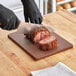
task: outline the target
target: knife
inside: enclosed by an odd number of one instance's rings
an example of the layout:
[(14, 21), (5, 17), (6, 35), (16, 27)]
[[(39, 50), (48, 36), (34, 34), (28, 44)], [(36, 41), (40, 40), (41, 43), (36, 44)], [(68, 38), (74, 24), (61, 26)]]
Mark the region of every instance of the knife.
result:
[(32, 29), (36, 29), (35, 28), (44, 26), (45, 27), (51, 32), (54, 32), (54, 30), (52, 26), (45, 24), (35, 24), (27, 23), (23, 23), (23, 25), (19, 26), (17, 30), (17, 33), (20, 34), (25, 34), (25, 35), (29, 33)]

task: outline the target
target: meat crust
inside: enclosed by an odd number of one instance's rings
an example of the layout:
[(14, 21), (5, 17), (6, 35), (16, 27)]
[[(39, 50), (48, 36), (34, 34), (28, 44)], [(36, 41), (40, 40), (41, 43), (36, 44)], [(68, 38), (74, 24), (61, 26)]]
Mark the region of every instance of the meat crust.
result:
[(52, 35), (52, 34), (47, 28), (43, 27), (40, 27), (33, 29), (30, 33), (26, 35), (26, 39), (27, 38), (33, 43), (40, 49), (46, 51), (54, 49), (56, 46), (57, 48), (57, 41), (56, 37)]
[(47, 28), (43, 27), (39, 27), (35, 29), (34, 29), (27, 35), (26, 36), (31, 42), (36, 43), (41, 40), (50, 36), (51, 36), (51, 34)]
[(46, 38), (40, 41), (36, 44), (38, 48), (40, 48), (42, 50), (46, 51), (54, 49), (56, 46), (57, 48), (57, 38), (56, 40), (55, 36), (51, 36), (51, 37)]

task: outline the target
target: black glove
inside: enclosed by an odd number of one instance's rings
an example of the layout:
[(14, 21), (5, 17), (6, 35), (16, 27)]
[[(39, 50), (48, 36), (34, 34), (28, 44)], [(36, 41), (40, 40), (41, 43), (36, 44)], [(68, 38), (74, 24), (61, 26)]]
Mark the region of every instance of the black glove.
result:
[(16, 15), (10, 10), (2, 5), (0, 3), (0, 26), (2, 29), (9, 30), (16, 29), (18, 26), (20, 22)]
[(24, 11), (25, 21), (27, 22), (31, 21), (31, 23), (41, 24), (42, 20), (42, 17), (40, 12), (34, 0), (21, 0), (23, 4)]

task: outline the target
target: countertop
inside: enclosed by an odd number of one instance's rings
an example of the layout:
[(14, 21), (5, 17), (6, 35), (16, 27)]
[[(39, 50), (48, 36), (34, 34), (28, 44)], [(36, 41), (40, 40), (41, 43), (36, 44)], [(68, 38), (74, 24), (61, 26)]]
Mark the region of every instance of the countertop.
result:
[[(58, 63), (58, 62), (62, 62), (63, 63), (69, 67), (73, 70), (76, 71), (76, 15), (73, 14), (67, 11), (63, 10), (61, 11), (59, 11), (54, 13), (50, 13), (44, 16), (43, 24), (45, 23), (51, 25), (54, 29), (54, 31), (62, 37), (66, 39), (68, 41), (73, 44), (73, 48), (65, 51), (63, 52), (58, 53), (54, 55), (50, 56), (40, 60), (36, 61), (32, 58), (31, 57), (31, 56), (24, 51), (18, 46), (8, 38), (8, 34), (9, 34), (16, 31), (17, 30), (12, 31), (0, 30), (0, 76), (30, 76), (30, 72), (36, 70), (42, 69), (53, 66), (54, 65)], [(24, 23), (19, 24), (21, 25)]]

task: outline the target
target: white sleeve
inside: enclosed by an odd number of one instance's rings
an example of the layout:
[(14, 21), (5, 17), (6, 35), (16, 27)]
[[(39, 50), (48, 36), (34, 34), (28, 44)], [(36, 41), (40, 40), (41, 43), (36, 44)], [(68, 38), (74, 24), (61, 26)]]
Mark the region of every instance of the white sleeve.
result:
[(0, 4), (1, 4), (8, 8), (12, 10), (17, 8), (21, 7), (22, 3), (21, 4), (21, 0), (0, 0)]

